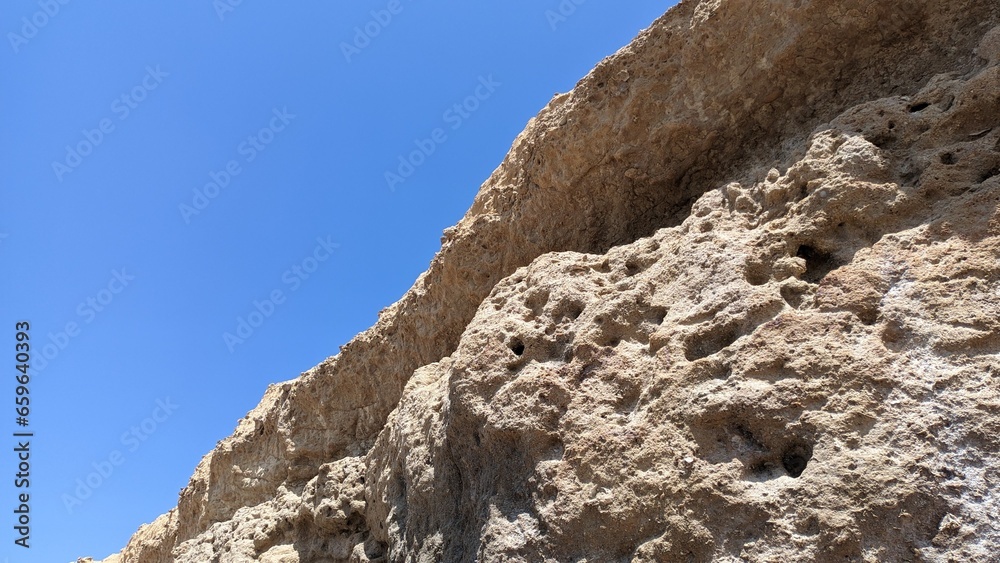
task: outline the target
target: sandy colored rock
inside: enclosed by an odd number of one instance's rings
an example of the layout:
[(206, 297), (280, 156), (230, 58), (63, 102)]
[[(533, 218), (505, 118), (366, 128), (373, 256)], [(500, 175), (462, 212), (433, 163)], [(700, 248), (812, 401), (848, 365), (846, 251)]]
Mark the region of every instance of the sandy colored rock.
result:
[(707, 0), (680, 4), (531, 120), (460, 224), (444, 233), (441, 251), (408, 293), (338, 354), (295, 380), (271, 386), (260, 404), (200, 463), (174, 510), (141, 528), (113, 562), (556, 561), (987, 561), (1000, 551), (1000, 437), (1000, 5), (985, 0), (888, 2)]
[[(989, 561), (1000, 547), (1000, 531), (991, 515), (1000, 513), (997, 394), (1000, 372), (1000, 179), (988, 166), (1000, 135), (957, 140), (937, 118), (910, 113), (911, 99), (889, 98), (860, 106), (815, 132), (805, 155), (784, 172), (747, 186), (735, 182), (701, 197), (683, 224), (602, 254), (549, 253), (499, 283), (482, 305), (450, 359), (417, 371), (370, 456), (370, 527), (395, 561), (423, 554), (427, 560), (612, 561), (936, 560)], [(903, 130), (921, 124), (922, 135), (877, 148), (857, 126), (876, 127), (894, 119)], [(913, 160), (927, 162), (919, 177), (904, 182)], [(980, 75), (948, 91), (960, 100)], [(914, 155), (911, 146), (936, 137), (927, 153)]]

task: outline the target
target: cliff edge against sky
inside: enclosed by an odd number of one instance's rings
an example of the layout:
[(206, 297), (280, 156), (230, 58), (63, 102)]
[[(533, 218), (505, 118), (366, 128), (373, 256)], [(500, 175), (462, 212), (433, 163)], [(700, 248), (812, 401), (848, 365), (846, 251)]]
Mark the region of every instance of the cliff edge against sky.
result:
[(445, 231), (440, 252), (408, 292), (337, 354), (295, 380), (271, 386), (259, 405), (198, 465), (176, 508), (144, 527), (107, 563), (465, 561), (985, 561), (1000, 551), (1000, 148), (1000, 8), (994, 1), (686, 0), (533, 117), (458, 225)]

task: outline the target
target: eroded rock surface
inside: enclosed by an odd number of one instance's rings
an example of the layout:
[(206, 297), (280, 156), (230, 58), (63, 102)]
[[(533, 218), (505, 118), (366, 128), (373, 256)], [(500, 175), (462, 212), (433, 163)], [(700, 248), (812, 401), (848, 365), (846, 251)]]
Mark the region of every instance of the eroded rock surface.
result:
[(707, 0), (682, 2), (533, 119), (459, 225), (445, 232), (441, 252), (409, 292), (337, 355), (295, 380), (270, 387), (262, 402), (198, 466), (176, 509), (143, 527), (111, 562), (558, 561), (990, 561), (1000, 550), (1000, 224), (1000, 6), (992, 1), (908, 2)]

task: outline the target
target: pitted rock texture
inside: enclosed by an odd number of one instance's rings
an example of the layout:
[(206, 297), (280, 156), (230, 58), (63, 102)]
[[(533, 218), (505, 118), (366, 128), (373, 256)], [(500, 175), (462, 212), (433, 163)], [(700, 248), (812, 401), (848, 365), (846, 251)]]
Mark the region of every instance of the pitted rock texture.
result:
[(1000, 545), (1000, 232), (1000, 6), (993, 1), (708, 0), (682, 2), (532, 120), (458, 226), (445, 232), (440, 253), (410, 291), (337, 355), (295, 380), (272, 386), (262, 401), (198, 466), (176, 509), (143, 527), (111, 562), (561, 561), (991, 561)]
[[(945, 132), (934, 114), (910, 114), (913, 101), (941, 94), (967, 100), (982, 74), (967, 82), (861, 106), (817, 130), (804, 157), (783, 173), (776, 169), (754, 184), (733, 183), (700, 197), (684, 224), (602, 254), (548, 253), (499, 283), (481, 306), (451, 358), (416, 372), (369, 458), (369, 525), (389, 521), (374, 537), (388, 547), (389, 560), (404, 560), (414, 553), (447, 560), (833, 561), (990, 560), (999, 550), (1000, 414), (1000, 180), (995, 171), (1000, 130), (970, 142), (968, 132)], [(881, 149), (865, 137), (870, 127), (896, 120), (896, 128), (925, 130), (906, 145), (939, 137), (927, 153)]]

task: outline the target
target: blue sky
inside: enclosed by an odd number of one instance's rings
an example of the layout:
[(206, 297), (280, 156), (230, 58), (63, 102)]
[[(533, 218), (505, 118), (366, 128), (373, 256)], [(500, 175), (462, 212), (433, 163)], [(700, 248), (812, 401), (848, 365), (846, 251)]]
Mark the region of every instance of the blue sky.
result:
[[(576, 0), (480, 2), (473, 8), (410, 0), (270, 3), (246, 0), (228, 10), (228, 0), (87, 3), (69, 0), (8, 0), (0, 14), (2, 83), (0, 90), (0, 291), (3, 295), (0, 340), (6, 340), (8, 379), (0, 388), (0, 476), (0, 562), (60, 562), (86, 555), (102, 557), (120, 549), (137, 527), (172, 507), (197, 463), (258, 402), (268, 384), (293, 378), (332, 354), (407, 290), (438, 249), (442, 230), (456, 223), (527, 121), (557, 92), (568, 91), (593, 65), (627, 43), (673, 3), (669, 1), (616, 3)], [(31, 356), (28, 427), (16, 426), (16, 323), (27, 320)], [(15, 546), (18, 493), (30, 494), (30, 549)], [(18, 468), (16, 431), (30, 431), (29, 488), (13, 486)]]

